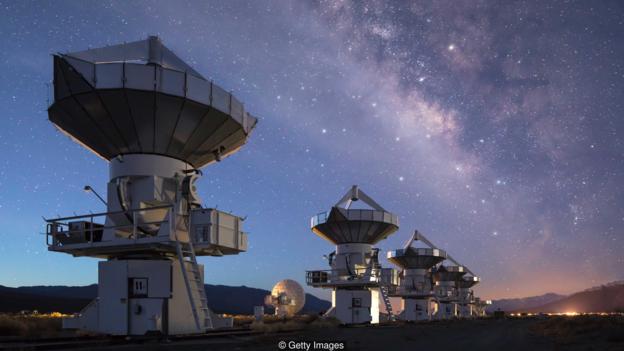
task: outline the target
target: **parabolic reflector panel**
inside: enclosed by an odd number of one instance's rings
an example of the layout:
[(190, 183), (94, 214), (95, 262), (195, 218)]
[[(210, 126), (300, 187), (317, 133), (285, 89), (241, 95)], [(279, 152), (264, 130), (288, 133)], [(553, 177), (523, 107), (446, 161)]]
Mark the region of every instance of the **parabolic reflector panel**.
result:
[(347, 209), (337, 207), (333, 207), (329, 214), (325, 213), (320, 214), (312, 218), (311, 225), (313, 232), (325, 239), (335, 244), (354, 243), (359, 243), (374, 244), (387, 237), (398, 229), (398, 218), (394, 215), (388, 212), (375, 210)]
[(470, 277), (464, 277), (458, 281), (458, 287), (461, 288), (470, 288), (479, 283), (481, 278), (473, 276), (468, 276)]
[(463, 266), (441, 266), (433, 275), (435, 281), (453, 281), (457, 282), (462, 279), (462, 278), (467, 272)]
[[(101, 53), (85, 51), (78, 53), (54, 56), (54, 102), (48, 109), (49, 119), (59, 128), (80, 143), (105, 159), (110, 159), (118, 155), (134, 153), (160, 154), (185, 161), (198, 168), (224, 157), (238, 150), (246, 141), (257, 121), (234, 96), (213, 83), (206, 80), (168, 51), (163, 64), (125, 62), (122, 57), (115, 57), (115, 51)], [(149, 46), (142, 44), (128, 50), (148, 50)], [(102, 56), (109, 61), (101, 61)]]
[(408, 247), (410, 248), (396, 250), (388, 252), (388, 260), (399, 267), (406, 269), (428, 269), (443, 261), (447, 256), (445, 251), (437, 249), (423, 248), (418, 248)]

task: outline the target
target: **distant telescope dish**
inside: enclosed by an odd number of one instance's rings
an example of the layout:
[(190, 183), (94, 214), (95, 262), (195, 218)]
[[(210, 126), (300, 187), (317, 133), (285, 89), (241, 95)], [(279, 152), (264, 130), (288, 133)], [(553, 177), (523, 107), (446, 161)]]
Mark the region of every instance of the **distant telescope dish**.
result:
[(286, 279), (278, 282), (273, 288), (270, 295), (266, 296), (265, 303), (268, 305), (275, 307), (275, 315), (282, 317), (289, 317), (293, 316), (301, 310), (305, 303), (305, 294), (301, 285), (294, 280)]

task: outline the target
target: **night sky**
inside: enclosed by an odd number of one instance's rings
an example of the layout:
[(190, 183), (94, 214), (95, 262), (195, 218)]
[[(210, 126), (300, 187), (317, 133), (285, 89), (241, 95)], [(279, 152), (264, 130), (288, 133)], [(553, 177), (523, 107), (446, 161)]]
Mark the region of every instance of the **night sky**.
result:
[[(81, 189), (87, 183), (104, 195), (108, 164), (57, 131), (46, 118), (52, 75), (52, 54), (139, 40), (154, 34), (199, 72), (235, 94), (260, 121), (249, 142), (236, 154), (206, 168), (198, 185), (204, 204), (247, 217), (250, 251), (237, 256), (199, 259), (206, 265), (206, 283), (269, 288), (280, 279), (291, 278), (305, 284), (305, 269), (328, 269), (322, 257), (334, 248), (309, 230), (309, 217), (330, 207), (355, 183), (385, 208), (401, 217), (400, 231), (378, 245), (384, 251), (401, 247), (415, 228), (483, 278), (476, 293), (487, 298), (524, 296), (549, 292), (567, 293), (624, 278), (624, 10), (622, 2), (500, 2), (402, 2), (216, 1), (212, 2), (4, 1), (0, 3), (0, 239), (0, 285), (85, 285), (97, 281), (97, 260), (46, 252), (43, 218), (104, 211), (102, 203)], [(328, 292), (307, 288), (311, 292), (326, 298)]]

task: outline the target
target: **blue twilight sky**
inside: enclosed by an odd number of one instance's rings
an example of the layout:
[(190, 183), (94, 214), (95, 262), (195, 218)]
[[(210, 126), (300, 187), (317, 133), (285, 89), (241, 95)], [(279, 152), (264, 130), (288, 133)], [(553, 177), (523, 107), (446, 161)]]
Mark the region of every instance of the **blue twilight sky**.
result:
[[(104, 210), (96, 198), (81, 189), (87, 183), (103, 194), (108, 172), (106, 163), (56, 131), (47, 120), (48, 85), (52, 78), (51, 54), (137, 40), (153, 34), (198, 71), (236, 94), (260, 121), (248, 144), (238, 154), (206, 168), (198, 185), (205, 204), (246, 216), (250, 240), (249, 252), (233, 257), (205, 258), (207, 282), (268, 288), (281, 278), (293, 278), (304, 284), (304, 270), (326, 268), (322, 255), (332, 251), (331, 245), (309, 231), (309, 217), (328, 208), (354, 183), (401, 219), (401, 230), (378, 245), (384, 250), (398, 248), (416, 227), (484, 279), (476, 291), (486, 297), (523, 296), (551, 291), (565, 293), (624, 277), (624, 142), (624, 10), (621, 2), (388, 1), (161, 1), (0, 1), (0, 151), (0, 285), (87, 284), (97, 281), (96, 260), (46, 252), (43, 217)], [(320, 296), (328, 295), (315, 289), (306, 289)]]

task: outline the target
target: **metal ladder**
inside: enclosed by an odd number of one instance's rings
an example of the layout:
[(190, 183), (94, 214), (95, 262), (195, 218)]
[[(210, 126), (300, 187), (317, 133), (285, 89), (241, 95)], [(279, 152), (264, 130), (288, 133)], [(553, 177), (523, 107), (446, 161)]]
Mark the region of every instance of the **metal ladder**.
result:
[[(185, 243), (178, 240), (176, 234), (176, 249), (188, 295), (195, 321), (196, 326), (199, 331), (203, 331), (213, 328), (212, 313), (207, 304), (207, 298), (205, 290), (193, 246), (192, 242)], [(199, 306), (196, 306), (193, 294), (194, 289), (199, 294)], [(188, 262), (191, 266), (190, 275), (185, 266)], [(201, 320), (201, 314), (197, 311), (201, 311), (204, 319), (202, 325)]]
[(384, 303), (390, 321), (396, 321), (396, 317), (393, 313), (391, 302), (388, 295), (389, 289), (388, 291), (388, 286), (384, 285), (380, 285), (380, 291), (382, 299)]

